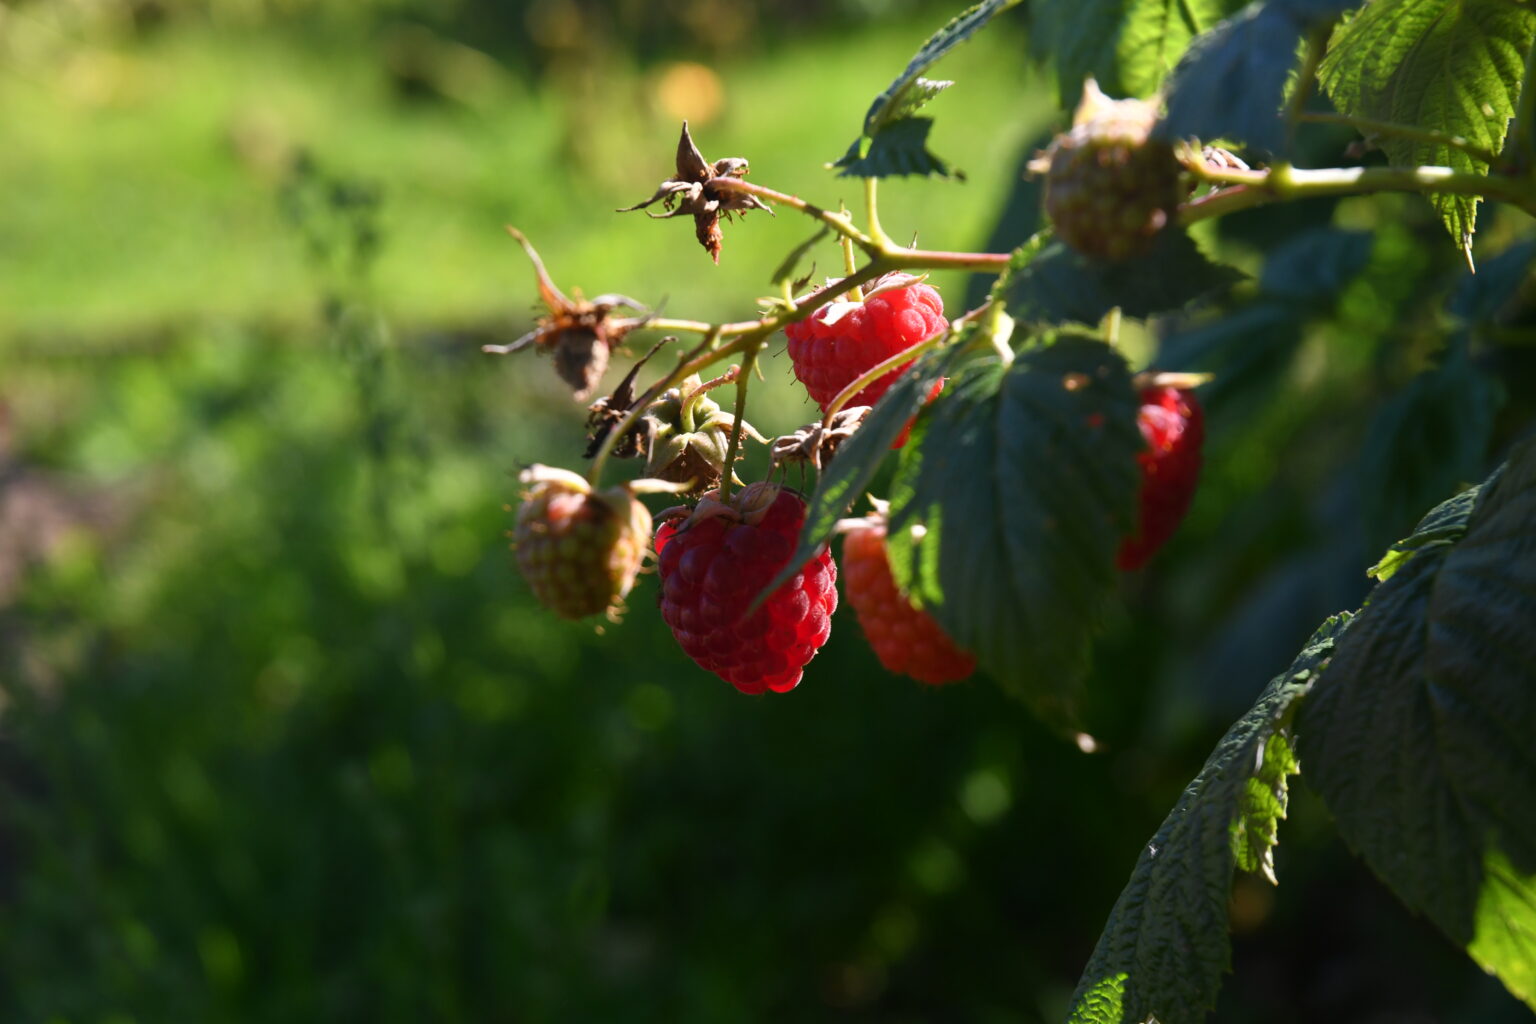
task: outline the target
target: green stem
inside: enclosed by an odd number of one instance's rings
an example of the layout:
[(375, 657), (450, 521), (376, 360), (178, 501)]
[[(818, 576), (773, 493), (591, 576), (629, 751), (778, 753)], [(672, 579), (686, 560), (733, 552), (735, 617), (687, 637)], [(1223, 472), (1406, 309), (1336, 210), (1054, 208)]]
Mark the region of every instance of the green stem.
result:
[(1305, 118), (1305, 108), (1316, 80), (1316, 75), (1326, 50), (1326, 45), (1332, 29), (1332, 23), (1328, 22), (1314, 27), (1309, 33), (1306, 46), (1306, 54), (1287, 107), (1286, 117), (1288, 142), (1293, 139), (1296, 124)]
[(1498, 155), (1491, 150), (1463, 137), (1431, 129), (1335, 113), (1321, 112), (1301, 113), (1298, 119), (1311, 123), (1341, 125), (1353, 128), (1363, 136), (1390, 136), (1433, 145), (1441, 145), (1460, 150), (1477, 159), (1493, 165), (1498, 159)]
[(844, 387), (827, 406), (822, 423), (823, 434), (829, 429), (833, 419), (849, 402), (868, 386), (888, 373), (902, 366), (943, 342), (953, 332), (945, 330), (926, 340), (915, 344), (879, 362)]
[(748, 388), (758, 355), (765, 339), (759, 339), (745, 353), (736, 382), (737, 390), (733, 421), (727, 447), (719, 488), (720, 501), (728, 500), (730, 494), (735, 463), (743, 429)]
[(1222, 170), (1205, 165), (1191, 168), (1202, 180), (1239, 186), (1218, 191), (1181, 206), (1179, 222), (1188, 224), (1274, 201), (1324, 196), (1365, 194), (1389, 191), (1470, 195), (1507, 202), (1536, 216), (1536, 182), (1499, 175), (1483, 175), (1437, 166), (1301, 169), (1283, 165), (1265, 171)]
[(704, 183), (705, 187), (719, 191), (732, 191), (754, 196), (759, 199), (795, 209), (824, 223), (868, 252), (875, 253), (880, 248), (874, 240), (853, 226), (851, 218), (846, 214), (836, 214), (816, 206), (798, 197), (731, 177), (715, 177)]
[(1112, 348), (1118, 348), (1122, 321), (1122, 310), (1119, 305), (1111, 308), (1104, 318), (1103, 325), (1106, 344)]
[(881, 259), (886, 265), (886, 269), (943, 269), (976, 270), (998, 272), (1007, 266), (1011, 258), (1009, 253), (952, 252), (895, 248), (881, 253)]
[[(854, 253), (852, 240), (845, 235), (840, 240), (843, 257), (845, 276), (850, 276), (857, 271), (857, 263)], [(855, 288), (849, 292), (850, 301), (857, 302), (863, 302), (863, 297), (861, 289)]]
[(675, 332), (694, 333), (704, 335), (721, 330), (722, 326), (699, 321), (670, 318), (656, 317), (645, 321), (643, 325), (645, 328), (668, 332)]
[[(795, 196), (782, 193), (735, 178), (715, 178), (706, 183), (708, 187), (747, 194), (801, 211), (823, 222), (869, 254), (882, 265), (880, 273), (894, 269), (929, 269), (998, 270), (1007, 265), (1011, 254), (938, 251), (902, 248), (885, 236), (876, 219), (872, 222), (870, 235), (859, 231), (846, 213), (834, 214)], [(875, 205), (870, 201), (869, 210), (872, 216), (877, 216)], [(875, 195), (872, 187), (867, 193), (867, 198)]]
[(895, 248), (881, 226), (878, 214), (878, 179), (874, 177), (865, 178), (866, 217), (868, 224), (869, 236), (881, 252), (888, 252)]

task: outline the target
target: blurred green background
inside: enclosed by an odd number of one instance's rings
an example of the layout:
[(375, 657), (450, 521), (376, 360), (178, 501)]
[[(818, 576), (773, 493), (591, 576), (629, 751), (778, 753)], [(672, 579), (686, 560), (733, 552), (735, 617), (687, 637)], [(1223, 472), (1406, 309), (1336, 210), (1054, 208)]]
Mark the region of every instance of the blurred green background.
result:
[[(346, 0), (38, 0), (0, 4), (0, 959), (0, 1020), (46, 1024), (208, 1021), (1056, 1021), (1137, 853), (1221, 732), (1326, 614), (1359, 604), (1380, 538), (1365, 529), (1353, 469), (1372, 411), (1420, 367), (1441, 337), (1421, 294), (1460, 273), (1426, 208), (1390, 199), (1249, 216), (1205, 239), (1251, 271), (1282, 228), (1335, 224), (1366, 232), (1369, 261), (1346, 293), (1304, 327), (1216, 366), (1208, 472), (1190, 522), (1150, 571), (1125, 580), (1125, 601), (1100, 644), (1090, 717), (1104, 751), (1088, 757), (1039, 726), (985, 679), (934, 691), (881, 672), (847, 612), (792, 696), (750, 700), (690, 664), (654, 612), (654, 580), (641, 581), (621, 626), (567, 625), (540, 611), (515, 572), (503, 538), (523, 463), (580, 464), (583, 413), (538, 357), (489, 358), (478, 346), (517, 337), (538, 312), (531, 268), (501, 226), (525, 230), (566, 291), (623, 292), (680, 317), (748, 317), (775, 264), (811, 230), (789, 212), (729, 223), (719, 268), (694, 243), (690, 226), (616, 215), (666, 176), (683, 117), (707, 157), (748, 156), (754, 181), (828, 205), (860, 200), (858, 184), (824, 170), (852, 141), (868, 103), (954, 8), (929, 2)], [(1235, 961), (1217, 1017), (1226, 1020), (1519, 1020), (1522, 1010), (1349, 859), (1303, 786), (1279, 847), (1280, 890), (1243, 878), (1234, 893)], [(938, 249), (1016, 244), (1034, 215), (1018, 166), (1060, 120), (1053, 86), (1025, 63), (1027, 19), (1010, 15), (936, 70), (960, 83), (935, 104), (934, 148), (968, 173), (965, 183), (900, 180), (881, 186), (885, 228)], [(753, 422), (770, 435), (799, 425), (810, 411), (779, 354), (754, 392)], [(1395, 537), (1424, 509), (1421, 485), (1379, 527)], [(818, 275), (840, 272), (840, 255), (827, 243), (814, 251)], [(956, 315), (968, 282), (936, 275)], [(1514, 229), (1494, 221), (1480, 237), (1507, 243)]]

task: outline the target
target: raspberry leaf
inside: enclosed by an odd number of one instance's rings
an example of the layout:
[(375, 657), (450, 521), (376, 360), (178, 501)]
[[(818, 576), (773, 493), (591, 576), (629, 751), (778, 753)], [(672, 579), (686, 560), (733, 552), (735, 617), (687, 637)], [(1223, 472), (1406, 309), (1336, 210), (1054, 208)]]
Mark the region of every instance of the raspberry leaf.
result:
[(785, 568), (763, 589), (766, 594), (794, 575), (830, 541), (836, 524), (866, 492), (894, 442), (921, 407), (934, 386), (949, 371), (964, 348), (960, 343), (924, 354), (895, 381), (876, 404), (865, 421), (839, 449), (836, 458), (822, 473), (807, 509), (806, 517), (795, 551)]
[(927, 148), (926, 140), (933, 124), (932, 118), (909, 117), (888, 123), (874, 136), (862, 136), (834, 166), (841, 168), (840, 176), (879, 177), (898, 175), (928, 175), (951, 176), (951, 167)]
[(1048, 346), (1029, 349), (1006, 367), (991, 359), (964, 368), (921, 418), (902, 456), (893, 488), (888, 546), (894, 574), (901, 588), (938, 620), (958, 646), (973, 653), (985, 669), (1055, 725), (1071, 724), (1079, 682), (1088, 662), (1090, 636), (1116, 584), (1114, 552), (1134, 522), (1140, 479), (1135, 456), (1143, 444), (1136, 422), (1138, 400), (1122, 357), (1097, 340), (1066, 336)]
[(1111, 309), (1120, 308), (1126, 316), (1139, 317), (1176, 310), (1215, 293), (1242, 279), (1240, 272), (1211, 262), (1182, 230), (1168, 229), (1157, 235), (1147, 254), (1109, 265), (1092, 260), (1059, 243), (1053, 243), (1017, 274), (1009, 293), (1009, 308), (1021, 319), (1049, 322), (1074, 321), (1096, 325)]
[(1092, 76), (1111, 95), (1147, 96), (1155, 91), (1194, 38), (1243, 6), (1245, 0), (1044, 0), (1033, 5), (1032, 45), (1038, 57), (1054, 59), (1063, 98), (1075, 96), (1084, 79)]
[(1468, 354), (1466, 334), (1455, 335), (1441, 365), (1416, 376), (1402, 391), (1387, 401), (1374, 417), (1367, 432), (1361, 455), (1363, 511), (1376, 547), (1402, 533), (1416, 511), (1453, 493), (1462, 482), (1482, 476), (1496, 412), (1504, 401), (1498, 381), (1473, 364)]
[(1305, 28), (1301, 18), (1281, 4), (1252, 6), (1194, 42), (1175, 71), (1169, 85), (1167, 114), (1155, 134), (1168, 139), (1194, 138), (1204, 140), (1226, 139), (1244, 142), (1256, 148), (1278, 153), (1284, 146), (1285, 135), (1280, 113), (1284, 86), (1297, 60), (1298, 45)]
[(1529, 1006), (1536, 1008), (1536, 818), (1528, 812), (1536, 800), (1536, 621), (1536, 438), (1515, 447), (1503, 470), (1470, 497), (1459, 497), (1429, 516), (1418, 532), (1432, 534), (1386, 572), (1297, 718), (1299, 748), (1310, 781), (1327, 804), (1344, 839), (1409, 907), (1424, 914)]
[[(1376, 0), (1336, 31), (1318, 78), (1335, 106), (1345, 114), (1415, 126), (1459, 136), (1497, 153), (1502, 147), (1524, 75), (1525, 57), (1536, 35), (1536, 10), (1504, 0)], [(1448, 166), (1463, 172), (1488, 173), (1488, 163), (1461, 149), (1428, 141), (1383, 136), (1380, 142), (1392, 164)], [(1457, 244), (1469, 252), (1478, 198), (1433, 194), (1430, 198)]]
[(1142, 852), (1128, 882), (1115, 905), (1075, 992), (1069, 1024), (1112, 1024), (1148, 1020), (1200, 1020), (1215, 1003), (1222, 975), (1229, 966), (1228, 899), (1234, 870), (1261, 872), (1274, 881), (1271, 860), (1277, 822), (1287, 811), (1287, 777), (1298, 770), (1289, 728), (1299, 699), (1307, 693), (1352, 620), (1341, 614), (1322, 624), (1287, 671), (1272, 680), (1249, 711), (1230, 728)]
[(1268, 255), (1259, 279), (1260, 290), (1266, 295), (1290, 302), (1331, 302), (1346, 285), (1365, 269), (1371, 257), (1373, 238), (1371, 232), (1339, 229), (1330, 226), (1310, 229), (1288, 239)]
[(950, 167), (926, 148), (926, 139), (932, 124), (931, 119), (912, 116), (953, 82), (922, 78), (921, 73), (988, 23), (997, 14), (1017, 4), (1020, 0), (982, 0), (950, 21), (926, 41), (901, 74), (873, 101), (864, 119), (863, 130), (844, 156), (830, 166), (839, 168), (840, 176), (875, 177), (914, 174), (951, 175)]

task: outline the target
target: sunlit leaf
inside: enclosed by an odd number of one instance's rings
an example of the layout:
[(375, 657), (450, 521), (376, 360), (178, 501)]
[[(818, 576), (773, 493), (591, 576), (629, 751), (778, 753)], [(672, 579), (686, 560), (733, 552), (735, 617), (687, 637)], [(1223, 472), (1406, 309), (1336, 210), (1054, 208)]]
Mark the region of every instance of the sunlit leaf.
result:
[[(1526, 5), (1499, 0), (1375, 0), (1337, 30), (1319, 72), (1319, 81), (1341, 113), (1455, 134), (1494, 152), (1501, 150), (1523, 79), (1526, 55), (1536, 34), (1536, 12)], [(1379, 140), (1392, 164), (1447, 166), (1462, 172), (1486, 174), (1489, 164), (1463, 150), (1439, 143), (1385, 135)], [(1478, 199), (1472, 196), (1435, 195), (1431, 197), (1453, 238), (1463, 248), (1470, 247)]]

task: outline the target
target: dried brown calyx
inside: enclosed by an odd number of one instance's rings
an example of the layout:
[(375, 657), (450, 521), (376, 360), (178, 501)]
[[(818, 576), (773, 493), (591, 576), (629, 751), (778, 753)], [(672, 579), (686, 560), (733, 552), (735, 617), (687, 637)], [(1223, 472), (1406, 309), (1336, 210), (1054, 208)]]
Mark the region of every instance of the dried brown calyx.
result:
[(798, 462), (807, 462), (819, 470), (829, 465), (839, 447), (849, 438), (868, 416), (871, 410), (871, 406), (850, 406), (841, 410), (834, 415), (828, 429), (824, 431), (820, 420), (811, 423), (793, 433), (776, 438), (771, 445), (771, 460), (776, 467)]
[[(635, 384), (640, 372), (646, 364), (662, 347), (677, 340), (675, 336), (665, 336), (633, 365), (626, 375), (608, 396), (599, 399), (590, 405), (587, 423), (587, 446), (583, 457), (593, 459), (608, 441), (611, 433), (626, 419), (637, 400)], [(612, 443), (612, 456), (619, 458), (632, 458), (645, 455), (649, 447), (649, 434), (651, 423), (641, 416), (621, 437)]]
[[(538, 254), (521, 232), (510, 226), (506, 229), (521, 245), (535, 267), (540, 295), (549, 313), (539, 319), (535, 328), (508, 345), (482, 345), (482, 351), (494, 354), (510, 354), (531, 345), (552, 356), (557, 374), (572, 388), (576, 400), (585, 401), (596, 387), (607, 367), (612, 351), (630, 331), (645, 324), (651, 316), (640, 303), (623, 295), (607, 294), (586, 301), (577, 290), (574, 298), (568, 298), (555, 286)], [(615, 315), (619, 309), (633, 310), (638, 316)]]
[(710, 181), (721, 178), (746, 178), (749, 169), (747, 159), (735, 157), (707, 162), (692, 140), (684, 120), (677, 149), (675, 175), (661, 183), (650, 198), (618, 212), (638, 210), (660, 201), (667, 212), (661, 214), (647, 213), (651, 218), (664, 219), (686, 214), (694, 217), (697, 239), (718, 265), (723, 237), (719, 222), (721, 217), (756, 209), (772, 213), (772, 209), (752, 195), (711, 186)]

